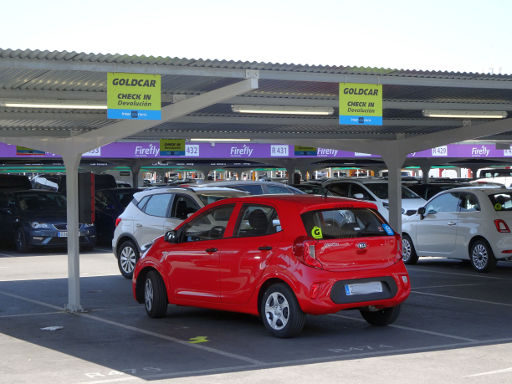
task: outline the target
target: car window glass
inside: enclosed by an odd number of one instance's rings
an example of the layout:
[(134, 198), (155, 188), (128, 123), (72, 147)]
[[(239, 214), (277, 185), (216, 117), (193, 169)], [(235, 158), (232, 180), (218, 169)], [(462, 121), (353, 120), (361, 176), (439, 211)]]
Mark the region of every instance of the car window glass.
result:
[(459, 196), (455, 193), (445, 193), (435, 198), (430, 202), (426, 205), (425, 209), (427, 214), (439, 213), (444, 212), (457, 212), (459, 204)]
[(349, 208), (345, 209), (334, 209), (313, 211), (305, 213), (301, 216), (307, 235), (316, 239), (331, 239), (378, 236), (386, 236), (394, 234), (391, 229), (374, 210), (367, 208)]
[(142, 210), (144, 210), (144, 208), (146, 204), (151, 196), (147, 196), (143, 197), (140, 201), (139, 203), (138, 201), (137, 207)]
[(326, 187), (328, 190), (337, 195), (343, 197), (348, 197), (349, 195), (349, 184), (347, 183), (337, 183), (333, 184), (328, 184)]
[(62, 211), (66, 210), (66, 200), (64, 196), (58, 193), (46, 193), (26, 192), (22, 192), (17, 194), (18, 205), (22, 211)]
[(234, 205), (222, 205), (222, 206), (211, 209), (203, 213), (189, 222), (182, 228), (183, 238), (185, 242), (190, 242), (219, 239), (222, 238), (229, 221)]
[(231, 187), (233, 188), (247, 191), (252, 195), (258, 195), (263, 193), (262, 191), (262, 187), (259, 185), (236, 185)]
[(474, 194), (470, 193), (463, 193), (461, 197), (460, 207), (460, 211), (463, 212), (475, 212), (480, 211), (480, 206), (478, 200), (478, 199)]
[(244, 205), (241, 209), (238, 222), (234, 232), (234, 237), (240, 237), (261, 236), (275, 233), (282, 230), (280, 221), (277, 212), (273, 207), (262, 205)]
[(490, 199), (495, 211), (512, 211), (512, 194), (507, 192), (503, 192), (501, 193), (500, 193), (489, 195), (489, 199)]
[(190, 197), (182, 194), (175, 195), (173, 206), (170, 217), (177, 218), (183, 220), (187, 218), (190, 214), (196, 212), (200, 208), (198, 204)]
[(285, 187), (284, 187), (273, 185), (267, 185), (267, 190), (269, 194), (289, 194), (292, 192)]
[(172, 194), (156, 194), (151, 196), (144, 209), (144, 212), (149, 215), (159, 217), (166, 217), (168, 207)]
[(101, 209), (111, 209), (115, 207), (115, 202), (112, 195), (110, 191), (97, 191), (95, 194), (95, 202), (96, 208)]

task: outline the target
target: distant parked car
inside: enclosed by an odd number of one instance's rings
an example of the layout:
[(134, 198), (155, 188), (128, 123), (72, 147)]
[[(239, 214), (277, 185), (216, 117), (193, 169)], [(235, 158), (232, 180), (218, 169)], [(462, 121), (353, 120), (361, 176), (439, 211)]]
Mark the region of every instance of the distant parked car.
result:
[(213, 187), (224, 187), (237, 189), (249, 192), (251, 195), (270, 194), (304, 194), (305, 192), (291, 186), (286, 185), (282, 183), (275, 182), (261, 181), (222, 181), (220, 182), (215, 182), (203, 184), (204, 186)]
[[(349, 178), (345, 179), (337, 179), (325, 181), (322, 186), (337, 196), (348, 197), (371, 202), (377, 205), (378, 210), (387, 220), (389, 216), (388, 208), (389, 204), (388, 193), (388, 183), (386, 180), (370, 178), (366, 179), (362, 178), (354, 179)], [(413, 212), (426, 203), (426, 201), (405, 186), (402, 186), (402, 214), (405, 215)]]
[(174, 230), (157, 239), (136, 265), (133, 277), (133, 294), (138, 303), (144, 303), (147, 314), (155, 318), (165, 316), (168, 303), (248, 313), (260, 316), (268, 331), (278, 337), (291, 337), (300, 333), (305, 323), (306, 314), (328, 314), (347, 309), (357, 309), (368, 323), (381, 326), (393, 323), (399, 315), (401, 303), (408, 297), (410, 290), (409, 277), (400, 255), (400, 238), (376, 211), (373, 204), (338, 198), (303, 195), (268, 195), (226, 199), (212, 204), (195, 213)]
[(430, 200), (414, 215), (403, 221), (402, 226), (403, 237), (402, 241), (403, 259), (406, 264), (415, 264), (420, 256), (439, 256), (469, 260), (474, 269), (479, 272), (488, 272), (495, 268), (497, 260), (512, 260), (512, 238), (511, 234), (512, 220), (512, 191), (500, 188), (473, 188), (456, 188), (441, 192)]
[(292, 186), (308, 194), (312, 194), (328, 196), (335, 196), (334, 194), (321, 185), (321, 183), (317, 182), (302, 182), (304, 183), (296, 184), (292, 184)]
[(497, 183), (479, 183), (478, 181), (472, 182), (432, 182), (412, 184), (407, 184), (407, 187), (414, 192), (424, 199), (428, 200), (440, 192), (453, 188), (462, 187), (471, 187), (476, 186), (489, 187), (493, 187), (495, 188), (501, 186)]
[[(0, 225), (2, 229), (0, 235), (4, 243), (13, 242), (18, 252), (25, 252), (34, 247), (66, 247), (68, 232), (67, 228), (66, 197), (60, 193), (42, 190), (2, 190), (0, 192)], [(93, 224), (81, 223), (79, 227), (79, 245), (85, 249), (92, 249), (96, 242), (96, 232)]]
[(115, 223), (117, 218), (126, 208), (132, 199), (134, 193), (141, 191), (139, 188), (110, 188), (95, 191), (95, 221), (98, 243), (105, 243), (110, 244), (112, 240), (115, 228)]
[(165, 187), (147, 189), (133, 194), (133, 199), (122, 213), (116, 220), (112, 246), (114, 254), (118, 261), (119, 270), (124, 277), (131, 278), (134, 267), (145, 245), (152, 242), (156, 238), (163, 235), (168, 230), (173, 229), (195, 211), (215, 201), (229, 197), (244, 196), (249, 193), (240, 190), (217, 187), (189, 187), (185, 188), (175, 187), (171, 188)]

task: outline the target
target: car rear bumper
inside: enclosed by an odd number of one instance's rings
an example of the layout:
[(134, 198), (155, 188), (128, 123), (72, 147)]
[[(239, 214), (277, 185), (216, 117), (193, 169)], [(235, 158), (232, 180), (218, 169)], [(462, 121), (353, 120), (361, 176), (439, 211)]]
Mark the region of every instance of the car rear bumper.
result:
[[(321, 314), (334, 313), (340, 310), (371, 307), (382, 308), (393, 307), (403, 302), (408, 296), (410, 292), (410, 281), (405, 265), (401, 261), (383, 269), (353, 271), (344, 273), (324, 271), (308, 267), (307, 283), (297, 287), (296, 293), (299, 304), (304, 312), (312, 314)], [(374, 291), (351, 292), (351, 287), (367, 287), (368, 285), (382, 288)]]

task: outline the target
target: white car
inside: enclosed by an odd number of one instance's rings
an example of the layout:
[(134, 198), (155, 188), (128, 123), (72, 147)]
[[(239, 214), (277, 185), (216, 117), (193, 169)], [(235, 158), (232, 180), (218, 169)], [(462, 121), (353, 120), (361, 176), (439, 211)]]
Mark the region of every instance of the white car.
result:
[[(387, 180), (370, 178), (366, 179), (361, 178), (357, 179), (347, 179), (327, 180), (321, 185), (336, 196), (347, 197), (371, 202), (375, 204), (380, 214), (387, 220), (389, 219), (389, 213), (388, 208), (389, 204), (388, 193), (388, 184)], [(402, 218), (409, 212), (415, 211), (427, 202), (408, 188), (402, 185)]]
[(113, 252), (117, 259), (120, 272), (125, 278), (131, 278), (136, 263), (145, 246), (153, 242), (155, 238), (162, 236), (166, 232), (173, 229), (192, 213), (213, 202), (224, 198), (246, 196), (247, 192), (228, 188), (214, 187), (184, 187), (148, 189), (134, 194), (133, 199), (116, 221), (116, 226), (112, 242)]
[(420, 208), (417, 213), (402, 222), (402, 245), (403, 259), (406, 264), (415, 264), (420, 256), (438, 256), (470, 260), (474, 269), (479, 272), (491, 271), (496, 265), (496, 260), (512, 260), (512, 238), (511, 234), (512, 220), (512, 192), (502, 188), (490, 188), (468, 187), (466, 188), (456, 188), (441, 192), (429, 200), (425, 207)]

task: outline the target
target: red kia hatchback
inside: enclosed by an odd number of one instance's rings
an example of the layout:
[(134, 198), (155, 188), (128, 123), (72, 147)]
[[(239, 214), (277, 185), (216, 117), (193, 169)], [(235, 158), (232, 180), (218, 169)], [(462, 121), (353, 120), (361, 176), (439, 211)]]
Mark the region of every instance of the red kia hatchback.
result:
[(165, 317), (168, 303), (248, 313), (260, 316), (269, 331), (280, 338), (297, 335), (303, 328), (306, 314), (328, 314), (347, 309), (358, 309), (368, 322), (375, 325), (386, 325), (396, 320), (400, 311), (400, 305), (410, 294), (409, 276), (401, 259), (401, 240), (377, 211), (373, 204), (350, 199), (304, 195), (269, 195), (226, 199), (209, 205), (195, 213), (175, 229), (157, 240), (140, 258), (133, 273), (133, 292), (137, 301), (144, 304), (149, 317)]

